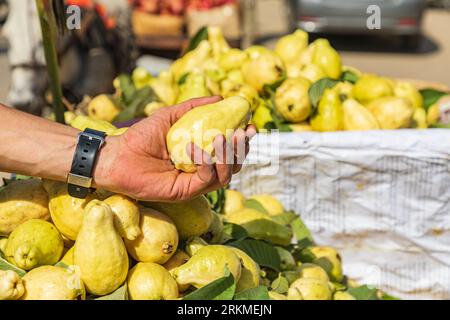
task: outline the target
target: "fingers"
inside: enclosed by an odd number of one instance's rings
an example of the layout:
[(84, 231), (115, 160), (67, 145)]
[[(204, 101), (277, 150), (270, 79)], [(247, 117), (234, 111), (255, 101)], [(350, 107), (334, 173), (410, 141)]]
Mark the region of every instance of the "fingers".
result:
[(223, 135), (218, 135), (214, 141), (214, 148), (216, 159), (216, 169), (218, 180), (220, 186), (225, 186), (229, 184), (232, 178), (234, 159), (234, 155), (232, 143), (228, 143)]
[(164, 109), (169, 114), (170, 120), (171, 125), (178, 121), (184, 114), (196, 107), (209, 104), (215, 103), (223, 99), (219, 96), (213, 96), (211, 97), (205, 97), (193, 99), (187, 101), (177, 105), (169, 107)]
[(214, 168), (212, 159), (210, 155), (203, 150), (194, 144), (192, 143), (186, 147), (189, 149), (187, 151), (192, 161), (196, 164), (197, 170), (196, 174), (194, 175), (195, 183), (201, 188), (205, 188), (209, 186), (215, 182), (217, 176)]
[(241, 129), (237, 130), (234, 135), (233, 138), (234, 160), (233, 173), (234, 174), (238, 173), (242, 168), (242, 166), (249, 152), (250, 148), (249, 142), (257, 133), (256, 127), (250, 124), (245, 131)]

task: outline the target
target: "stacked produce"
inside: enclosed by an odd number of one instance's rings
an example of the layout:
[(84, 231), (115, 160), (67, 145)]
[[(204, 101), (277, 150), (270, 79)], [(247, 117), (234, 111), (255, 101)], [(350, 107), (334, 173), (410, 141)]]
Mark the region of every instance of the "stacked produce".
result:
[(183, 299), (292, 300), (346, 300), (387, 298), (376, 289), (354, 284), (343, 275), (341, 258), (334, 248), (315, 245), (310, 233), (296, 213), (285, 210), (278, 200), (269, 195), (259, 195), (246, 199), (239, 191), (223, 190), (182, 203), (153, 203), (138, 202), (125, 196), (98, 191), (85, 200), (70, 198), (65, 183), (35, 179), (11, 181), (0, 192), (0, 256), (0, 300), (45, 300), (110, 299), (155, 300)]
[(248, 100), (253, 112), (253, 122), (259, 130), (307, 131), (374, 130), (382, 129), (425, 128), (438, 126), (440, 110), (437, 102), (439, 98), (450, 93), (426, 89), (419, 91), (412, 83), (364, 73), (352, 67), (343, 66), (339, 54), (326, 39), (318, 39), (310, 43), (306, 32), (299, 30), (280, 39), (273, 51), (261, 46), (253, 46), (245, 50), (230, 48), (219, 29), (210, 27), (201, 30), (192, 40), (186, 53), (167, 70), (154, 77), (144, 69), (138, 67), (131, 76), (123, 75), (115, 81), (116, 94), (111, 96), (102, 95), (93, 99), (85, 112), (91, 119), (112, 122), (118, 122), (151, 115), (158, 109), (196, 97), (218, 95), (225, 97), (240, 96)]

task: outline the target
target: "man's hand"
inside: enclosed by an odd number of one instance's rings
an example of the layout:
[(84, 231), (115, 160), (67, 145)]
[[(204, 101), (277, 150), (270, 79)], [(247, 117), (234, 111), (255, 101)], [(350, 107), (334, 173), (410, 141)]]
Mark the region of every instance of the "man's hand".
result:
[[(255, 126), (249, 126), (246, 131), (240, 129), (236, 131), (231, 142), (226, 142), (223, 136), (216, 137), (214, 144), (215, 154), (217, 158), (216, 163), (212, 165), (211, 156), (207, 154), (193, 145), (187, 146), (186, 150), (190, 155), (192, 160), (197, 164), (197, 172), (192, 174), (178, 171), (171, 162), (166, 145), (166, 136), (171, 126), (187, 112), (195, 107), (220, 101), (221, 97), (211, 97), (191, 100), (176, 106), (163, 108), (150, 117), (130, 127), (126, 133), (118, 137), (108, 137), (106, 145), (101, 152), (94, 177), (97, 187), (124, 194), (140, 200), (163, 201), (171, 201), (186, 200), (228, 185), (231, 180), (233, 174), (240, 171), (243, 159), (247, 156), (249, 149), (249, 141), (256, 133)], [(235, 160), (226, 162), (227, 157)], [(245, 144), (245, 149), (237, 147)], [(233, 157), (226, 156), (234, 152)]]

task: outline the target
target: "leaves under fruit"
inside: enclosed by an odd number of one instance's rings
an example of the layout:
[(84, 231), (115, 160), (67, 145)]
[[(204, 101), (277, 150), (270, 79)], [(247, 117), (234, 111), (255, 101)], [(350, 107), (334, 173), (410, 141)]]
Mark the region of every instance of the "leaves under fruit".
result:
[(228, 244), (239, 249), (240, 249), (246, 253), (257, 263), (261, 266), (270, 268), (274, 270), (279, 271), (281, 262), (279, 255), (276, 249), (272, 245), (260, 240), (249, 239), (245, 239)]
[(263, 286), (258, 287), (246, 290), (235, 295), (234, 300), (246, 300), (257, 301), (255, 300), (261, 301), (266, 300), (270, 300), (270, 296), (269, 296), (267, 287)]
[(201, 288), (185, 296), (182, 300), (232, 300), (235, 294), (236, 288), (236, 283), (234, 278), (228, 268), (226, 268), (224, 277), (220, 278)]

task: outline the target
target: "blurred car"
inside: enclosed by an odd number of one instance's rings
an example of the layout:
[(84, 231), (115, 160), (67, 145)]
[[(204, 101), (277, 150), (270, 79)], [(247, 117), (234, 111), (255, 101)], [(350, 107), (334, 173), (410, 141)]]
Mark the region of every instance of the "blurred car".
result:
[[(423, 14), (426, 8), (426, 0), (317, 0), (292, 0), (297, 26), (311, 33), (323, 33), (360, 34), (384, 34), (400, 36), (406, 46), (415, 46), (419, 43)], [(367, 12), (370, 5), (376, 5), (380, 7), (381, 17), (381, 29), (368, 29), (367, 22), (371, 14)]]

